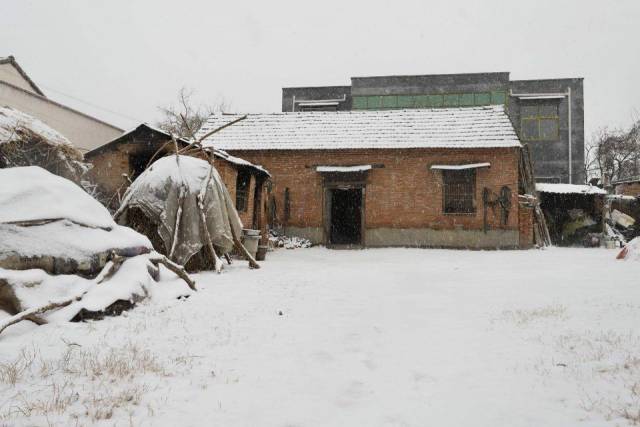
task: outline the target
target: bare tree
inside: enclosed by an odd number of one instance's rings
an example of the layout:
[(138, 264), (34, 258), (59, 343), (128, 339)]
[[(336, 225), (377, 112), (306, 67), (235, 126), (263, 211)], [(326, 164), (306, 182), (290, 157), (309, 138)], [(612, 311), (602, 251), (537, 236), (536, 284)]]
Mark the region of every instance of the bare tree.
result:
[(640, 176), (640, 120), (634, 123), (629, 129), (612, 131), (606, 128), (599, 131), (595, 136), (592, 142), (587, 146), (586, 153), (586, 167), (588, 176), (595, 176), (599, 177), (604, 185), (607, 185), (618, 180)]
[(231, 108), (231, 104), (222, 98), (212, 105), (195, 105), (193, 101), (194, 90), (182, 87), (178, 94), (177, 104), (158, 107), (164, 118), (155, 124), (162, 129), (175, 135), (182, 138), (192, 139), (200, 128), (211, 114), (216, 113), (227, 113)]

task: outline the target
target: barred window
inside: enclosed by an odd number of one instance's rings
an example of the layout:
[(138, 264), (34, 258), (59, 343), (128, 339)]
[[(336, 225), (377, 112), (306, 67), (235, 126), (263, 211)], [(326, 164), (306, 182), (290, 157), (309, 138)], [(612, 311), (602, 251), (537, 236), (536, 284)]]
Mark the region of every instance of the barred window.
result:
[(251, 176), (248, 172), (239, 170), (237, 175), (236, 184), (236, 207), (237, 211), (242, 212), (246, 212), (248, 208), (249, 187), (250, 187)]
[(468, 169), (466, 170), (443, 170), (443, 201), (444, 213), (456, 214), (465, 213), (474, 213), (475, 209), (474, 202), (476, 169)]

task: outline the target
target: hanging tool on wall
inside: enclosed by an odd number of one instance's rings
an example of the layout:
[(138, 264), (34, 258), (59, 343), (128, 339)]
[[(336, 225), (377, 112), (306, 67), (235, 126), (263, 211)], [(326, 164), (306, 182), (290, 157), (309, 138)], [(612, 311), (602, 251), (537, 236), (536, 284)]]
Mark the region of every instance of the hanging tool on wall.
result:
[(489, 228), (487, 214), (487, 208), (490, 206), (495, 216), (496, 214), (496, 207), (500, 207), (500, 225), (503, 227), (507, 225), (509, 213), (511, 208), (511, 189), (507, 186), (503, 186), (498, 194), (493, 193), (492, 190), (486, 187), (483, 190), (483, 230), (486, 234)]

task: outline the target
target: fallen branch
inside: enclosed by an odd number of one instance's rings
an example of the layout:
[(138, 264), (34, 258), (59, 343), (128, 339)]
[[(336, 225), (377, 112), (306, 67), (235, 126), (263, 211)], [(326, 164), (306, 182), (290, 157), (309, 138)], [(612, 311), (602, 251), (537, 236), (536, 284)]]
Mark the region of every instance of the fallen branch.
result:
[(197, 291), (194, 280), (189, 276), (184, 267), (172, 261), (165, 256), (156, 252), (155, 252), (150, 256), (149, 261), (155, 264), (162, 264), (168, 269), (177, 275), (186, 282), (190, 289)]
[(66, 299), (58, 301), (50, 302), (44, 306), (36, 307), (23, 311), (13, 316), (0, 321), (0, 334), (8, 327), (23, 320), (30, 320), (30, 318), (37, 318), (37, 315), (44, 313), (53, 309), (65, 307), (76, 301), (80, 301), (88, 291), (84, 291), (79, 295)]

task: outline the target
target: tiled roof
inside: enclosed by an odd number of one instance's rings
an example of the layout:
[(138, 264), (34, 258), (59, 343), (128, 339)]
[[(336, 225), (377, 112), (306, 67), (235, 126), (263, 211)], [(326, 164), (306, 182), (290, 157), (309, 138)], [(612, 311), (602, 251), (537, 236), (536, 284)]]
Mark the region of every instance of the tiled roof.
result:
[[(248, 114), (246, 118), (206, 138), (204, 144), (223, 150), (304, 149), (409, 148), (470, 148), (519, 147), (520, 143), (512, 125), (502, 106), (428, 109), (329, 112), (293, 112), (262, 114)], [(241, 117), (240, 115), (213, 114), (198, 132), (198, 137)]]

